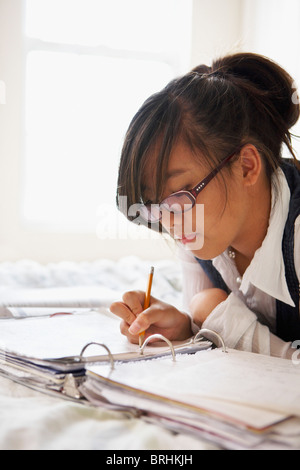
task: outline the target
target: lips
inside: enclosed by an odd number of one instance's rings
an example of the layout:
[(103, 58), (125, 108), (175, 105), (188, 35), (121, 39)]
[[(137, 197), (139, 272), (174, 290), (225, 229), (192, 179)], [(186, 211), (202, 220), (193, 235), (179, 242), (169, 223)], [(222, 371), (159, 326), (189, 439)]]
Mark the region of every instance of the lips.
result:
[(180, 239), (180, 242), (184, 244), (184, 245), (190, 243), (194, 242), (196, 239), (197, 235), (196, 234), (193, 234), (185, 236), (184, 237)]

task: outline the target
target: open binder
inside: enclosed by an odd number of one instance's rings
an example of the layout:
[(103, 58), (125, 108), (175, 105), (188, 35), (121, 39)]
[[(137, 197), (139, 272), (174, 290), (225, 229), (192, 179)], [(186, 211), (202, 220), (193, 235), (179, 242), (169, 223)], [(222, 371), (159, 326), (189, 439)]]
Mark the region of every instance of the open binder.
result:
[(132, 345), (118, 332), (118, 321), (106, 309), (101, 312), (19, 320), (1, 320), (0, 365), (0, 374), (17, 382), (40, 391), (69, 399), (88, 406), (99, 406), (128, 413), (132, 416), (161, 425), (176, 432), (190, 433), (227, 449), (300, 448), (300, 370), (291, 361), (228, 349), (218, 334), (208, 330), (200, 330), (197, 336), (183, 343), (170, 343), (165, 337), (155, 337), (158, 343), (150, 344), (149, 339), (145, 341), (141, 350), (137, 345)]
[(0, 374), (17, 382), (45, 392), (63, 394), (66, 398), (75, 399), (82, 398), (77, 388), (85, 379), (86, 367), (93, 364), (132, 361), (136, 361), (167, 356), (174, 356), (175, 352), (192, 354), (197, 351), (211, 347), (211, 341), (196, 337), (187, 340), (171, 343), (164, 338), (152, 345), (146, 341), (141, 350), (138, 345), (131, 344), (119, 333), (119, 320), (104, 308), (98, 311), (91, 311), (83, 313), (79, 310), (77, 314), (57, 313), (53, 316), (33, 318), (1, 320), (0, 359)]

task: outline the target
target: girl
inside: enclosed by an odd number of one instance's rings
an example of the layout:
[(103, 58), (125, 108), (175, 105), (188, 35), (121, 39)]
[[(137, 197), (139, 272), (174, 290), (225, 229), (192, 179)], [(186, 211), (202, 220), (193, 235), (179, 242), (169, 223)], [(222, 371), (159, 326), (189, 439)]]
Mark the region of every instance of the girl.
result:
[[(172, 340), (188, 339), (199, 327), (215, 330), (222, 336), (228, 347), (290, 358), (300, 337), (299, 296), (300, 262), (300, 177), (298, 164), (292, 148), (290, 129), (299, 118), (299, 104), (292, 78), (278, 65), (265, 57), (250, 53), (239, 53), (216, 60), (211, 67), (201, 65), (184, 76), (173, 81), (160, 92), (150, 97), (133, 118), (127, 133), (120, 162), (117, 200), (119, 209), (131, 220), (136, 218), (156, 230), (167, 231), (180, 247), (180, 257), (183, 265), (184, 293), (187, 309), (183, 312), (155, 298), (151, 299), (150, 307), (143, 312), (144, 292), (125, 292), (122, 302), (115, 302), (111, 307), (112, 312), (122, 318), (121, 331), (133, 342), (138, 342), (139, 333), (146, 330), (146, 337), (158, 332)], [(293, 157), (291, 162), (282, 159), (283, 143)], [(140, 209), (133, 217), (130, 209), (135, 204)], [(199, 207), (204, 207), (204, 218), (199, 217)]]

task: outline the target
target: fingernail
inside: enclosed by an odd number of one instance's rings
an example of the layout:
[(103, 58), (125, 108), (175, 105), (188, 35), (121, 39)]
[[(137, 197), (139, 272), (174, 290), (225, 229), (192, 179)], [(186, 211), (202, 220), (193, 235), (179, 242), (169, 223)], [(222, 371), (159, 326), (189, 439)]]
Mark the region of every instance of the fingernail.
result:
[(143, 328), (142, 327), (137, 320), (130, 326), (129, 330), (130, 334), (136, 335), (137, 334), (142, 331), (143, 331)]

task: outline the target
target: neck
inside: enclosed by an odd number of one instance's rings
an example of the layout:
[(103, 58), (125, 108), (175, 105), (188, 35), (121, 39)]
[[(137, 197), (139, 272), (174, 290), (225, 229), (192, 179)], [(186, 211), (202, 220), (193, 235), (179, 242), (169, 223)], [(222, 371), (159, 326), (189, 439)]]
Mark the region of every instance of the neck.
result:
[(243, 275), (245, 271), (251, 262), (257, 249), (261, 247), (263, 241), (267, 233), (269, 222), (271, 207), (271, 191), (270, 184), (266, 184), (261, 190), (256, 192), (251, 199), (251, 204), (249, 204), (249, 209), (246, 213), (246, 215), (242, 230), (237, 239), (233, 242), (232, 247), (235, 253), (235, 262), (240, 274)]

